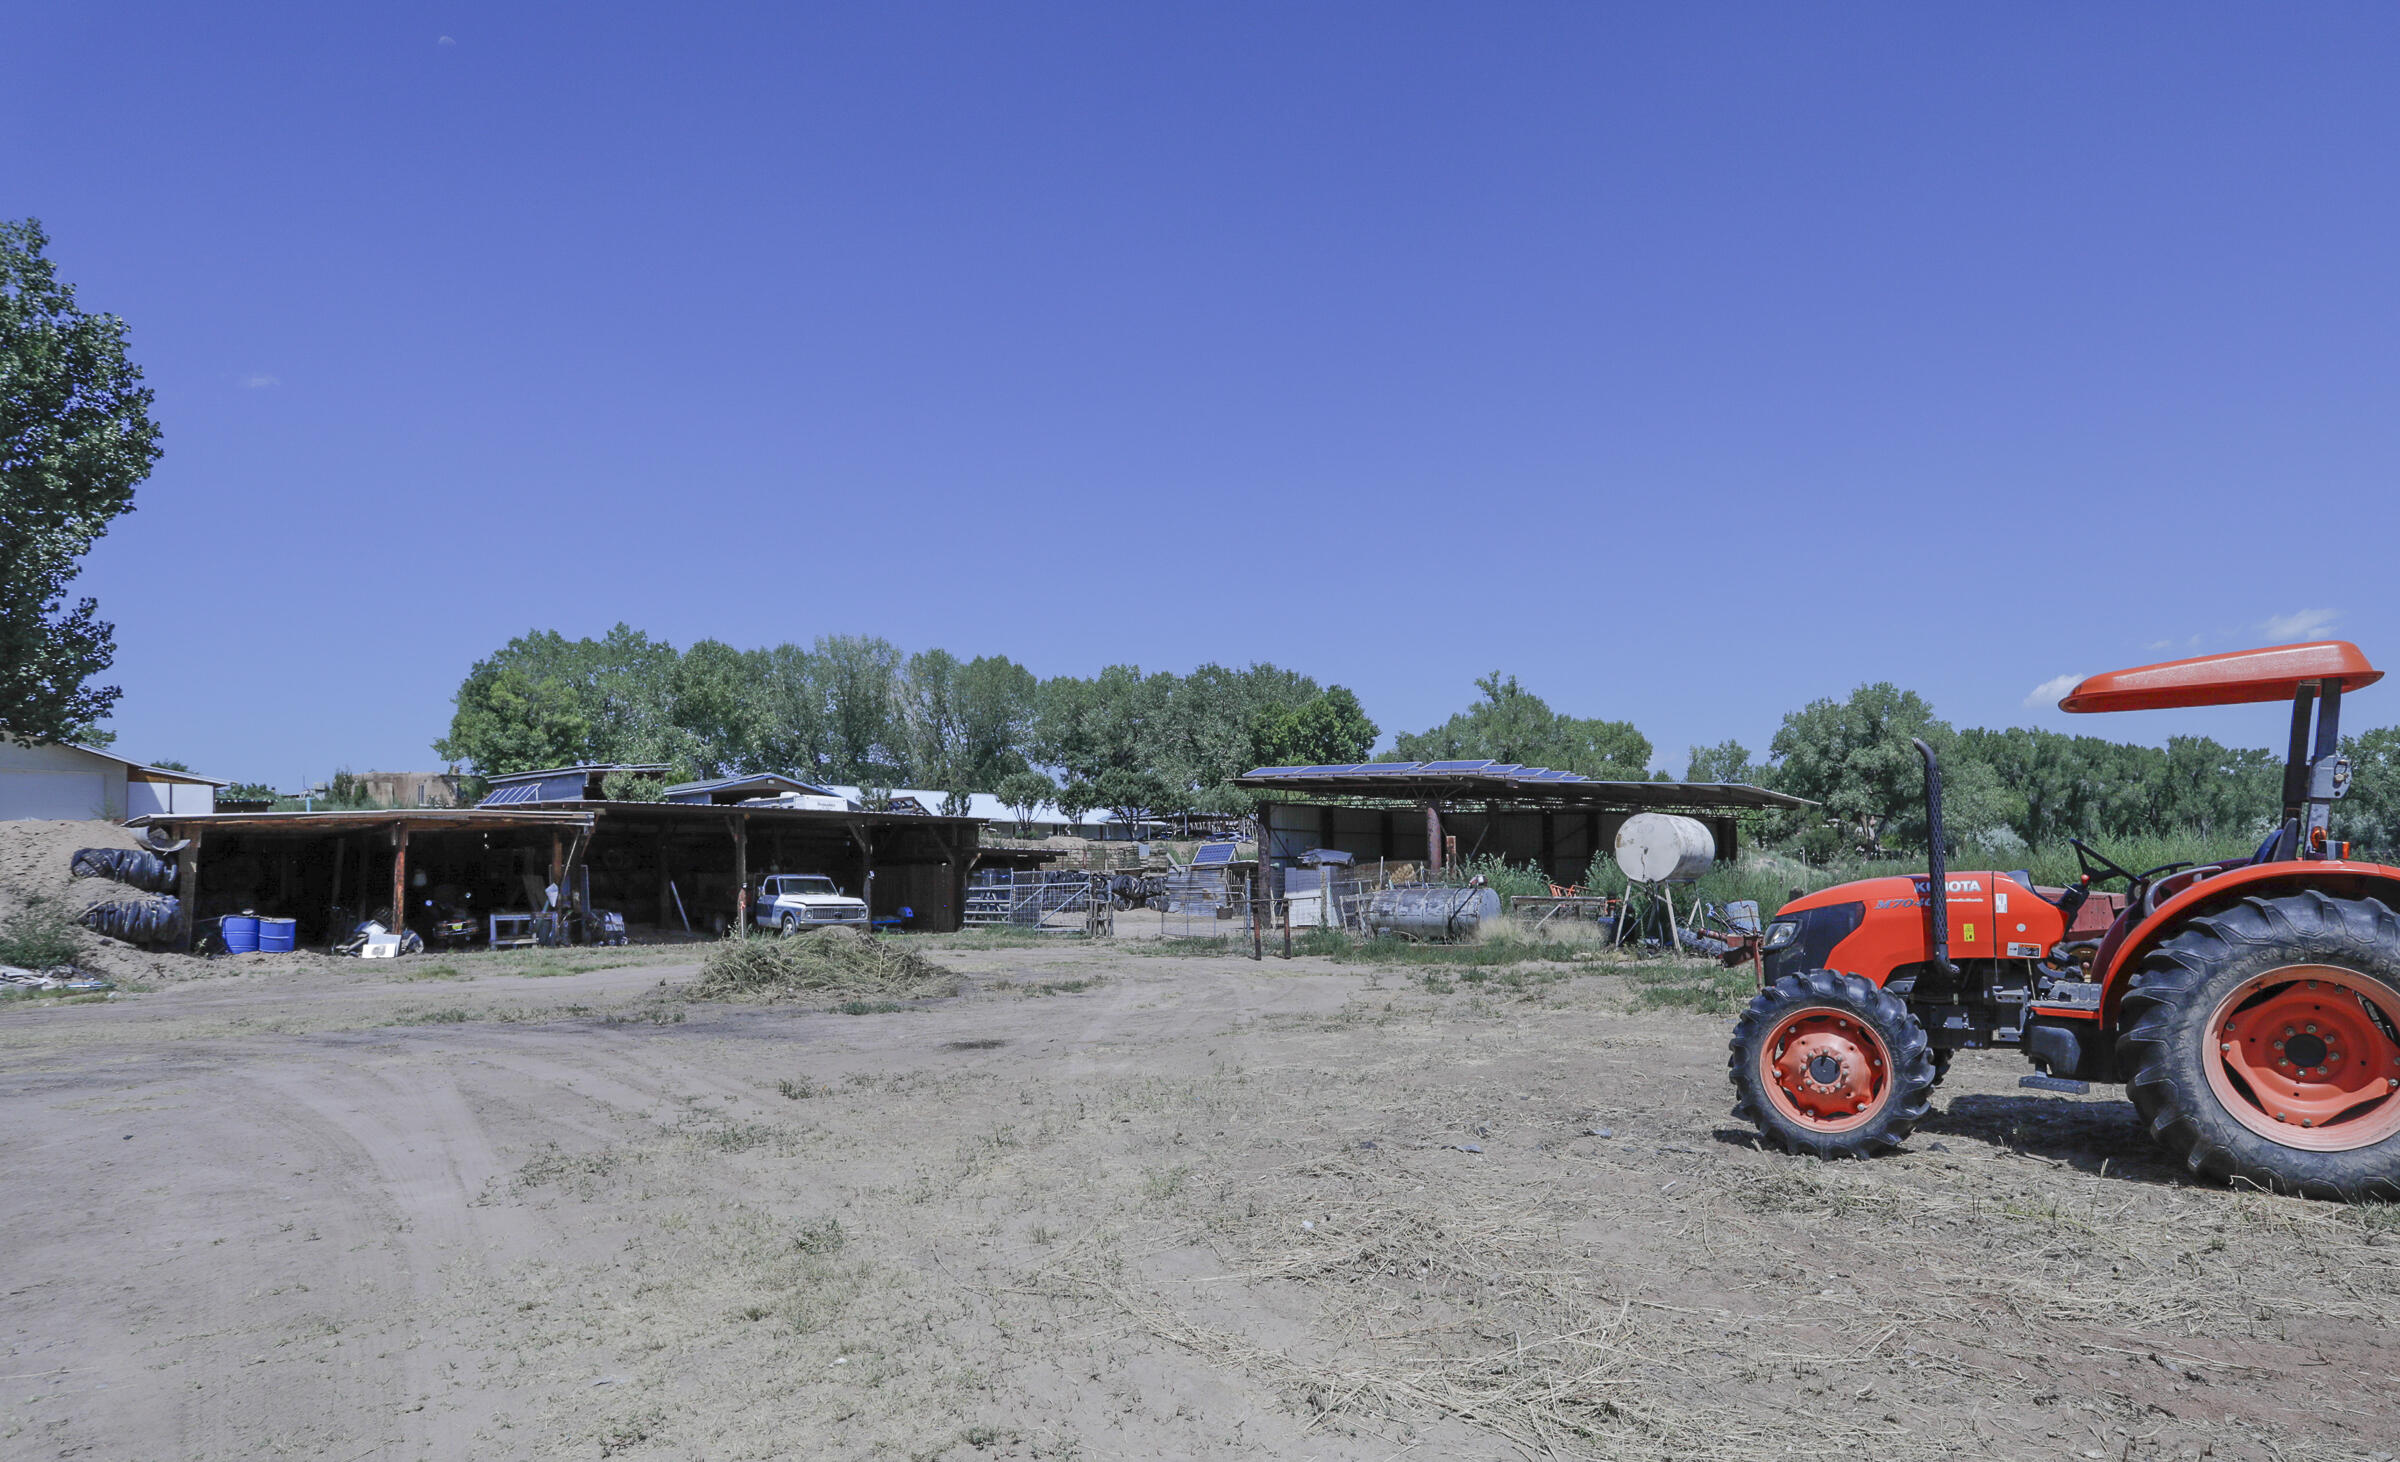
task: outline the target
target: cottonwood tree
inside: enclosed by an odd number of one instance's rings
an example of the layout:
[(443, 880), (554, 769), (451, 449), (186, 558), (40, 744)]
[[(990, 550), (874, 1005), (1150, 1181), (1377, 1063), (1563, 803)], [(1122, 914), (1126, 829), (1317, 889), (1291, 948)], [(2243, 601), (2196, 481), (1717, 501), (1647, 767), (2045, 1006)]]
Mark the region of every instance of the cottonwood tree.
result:
[(114, 519), (133, 509), (134, 490), (160, 455), (160, 429), (148, 414), (154, 397), (126, 352), (127, 328), (117, 316), (85, 312), (46, 256), (48, 238), (36, 220), (0, 223), (0, 734), (20, 742), (89, 739), (122, 692), (88, 683), (113, 660), (113, 629), (88, 596), (69, 604), (65, 595), (85, 554)]

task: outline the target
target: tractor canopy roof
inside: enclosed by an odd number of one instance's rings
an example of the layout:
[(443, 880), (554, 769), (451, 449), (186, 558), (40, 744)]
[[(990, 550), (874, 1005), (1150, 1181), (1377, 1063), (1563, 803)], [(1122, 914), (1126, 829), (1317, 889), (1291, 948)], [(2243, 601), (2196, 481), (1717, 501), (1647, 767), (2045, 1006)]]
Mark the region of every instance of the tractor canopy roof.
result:
[(2216, 654), (2111, 672), (2087, 678), (2058, 703), (2067, 712), (2094, 712), (2227, 705), (2292, 699), (2303, 687), (2358, 689), (2383, 678), (2355, 645), (2345, 641), (2324, 641)]

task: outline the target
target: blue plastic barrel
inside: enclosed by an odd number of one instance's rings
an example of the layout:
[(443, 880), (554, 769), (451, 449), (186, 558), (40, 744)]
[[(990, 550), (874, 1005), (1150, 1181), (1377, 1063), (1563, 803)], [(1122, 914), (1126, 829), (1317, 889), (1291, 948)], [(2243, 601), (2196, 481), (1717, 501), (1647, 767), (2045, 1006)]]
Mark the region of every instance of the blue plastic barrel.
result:
[(226, 951), (230, 953), (255, 952), (260, 948), (260, 919), (250, 915), (226, 915), (221, 918), (221, 936)]
[(296, 920), (288, 918), (260, 918), (258, 922), (257, 948), (262, 952), (292, 952), (296, 944)]

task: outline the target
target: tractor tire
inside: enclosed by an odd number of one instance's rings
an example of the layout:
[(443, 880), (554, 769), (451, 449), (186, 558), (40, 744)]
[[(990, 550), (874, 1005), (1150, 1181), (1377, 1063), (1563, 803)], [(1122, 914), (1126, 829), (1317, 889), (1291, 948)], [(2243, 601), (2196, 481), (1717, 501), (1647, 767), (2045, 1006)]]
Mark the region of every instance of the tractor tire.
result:
[(1926, 1114), (1937, 1070), (1924, 1028), (1902, 1000), (1861, 977), (1819, 970), (1783, 977), (1757, 995), (1739, 1019), (1730, 1044), (1729, 1075), (1738, 1095), (1733, 1114), (1754, 1124), (1767, 1139), (1793, 1153), (1827, 1158), (1871, 1156), (1896, 1149)]
[(2400, 917), (2378, 899), (2341, 899), (2313, 890), (2277, 898), (2251, 898), (2217, 913), (2196, 918), (2146, 957), (2121, 1002), (2118, 1054), (2131, 1100), (2153, 1137), (2201, 1177), (2243, 1182), (2289, 1194), (2350, 1200), (2400, 1198)]
[(1951, 1067), (1955, 1051), (1949, 1048), (1936, 1048), (1931, 1052), (1933, 1063), (1933, 1086), (1938, 1087), (1946, 1077)]

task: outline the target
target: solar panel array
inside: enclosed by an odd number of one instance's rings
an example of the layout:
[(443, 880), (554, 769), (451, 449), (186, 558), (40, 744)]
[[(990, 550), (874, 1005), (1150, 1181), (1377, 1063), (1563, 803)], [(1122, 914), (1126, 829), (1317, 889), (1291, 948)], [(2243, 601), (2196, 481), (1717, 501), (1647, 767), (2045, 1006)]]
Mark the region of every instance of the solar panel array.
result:
[(1238, 847), (1234, 842), (1204, 844), (1194, 853), (1193, 866), (1227, 865), (1233, 862)]

